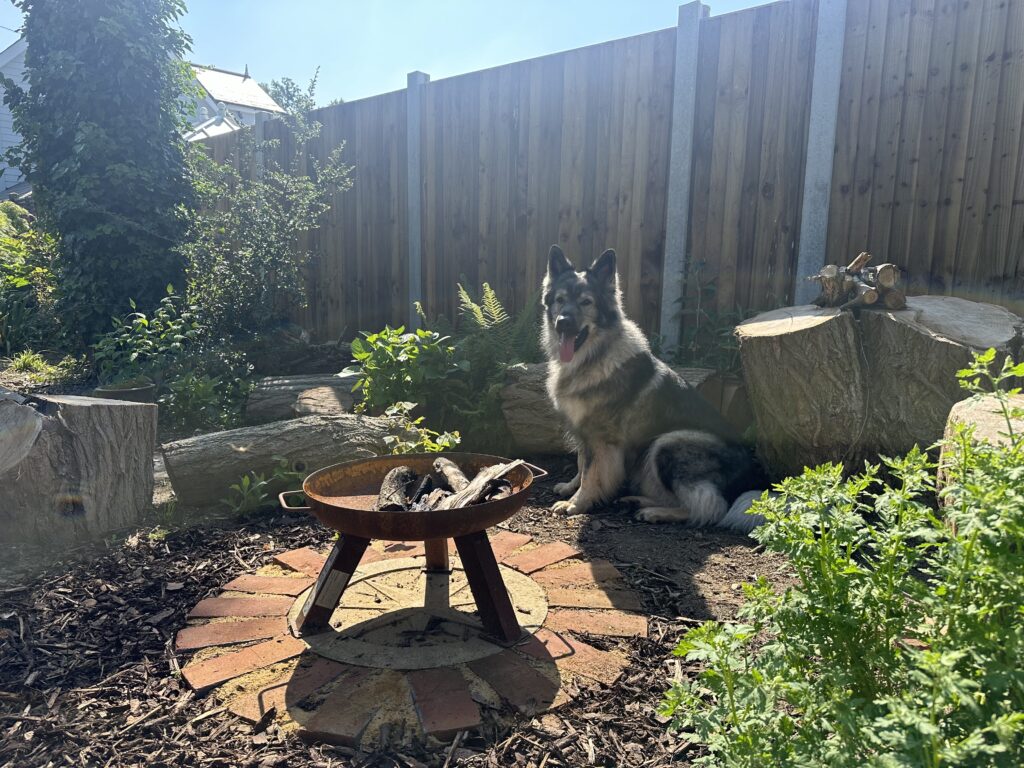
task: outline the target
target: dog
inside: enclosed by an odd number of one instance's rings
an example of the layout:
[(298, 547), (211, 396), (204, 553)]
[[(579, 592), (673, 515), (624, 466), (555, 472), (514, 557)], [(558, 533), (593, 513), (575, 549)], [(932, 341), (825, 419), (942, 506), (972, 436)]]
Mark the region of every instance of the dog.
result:
[[(541, 333), (542, 348), (549, 359), (547, 390), (555, 409), (563, 416), (577, 454), (578, 472), (571, 481), (555, 485), (555, 492), (565, 500), (554, 503), (552, 510), (564, 514), (580, 514), (616, 499), (639, 503), (638, 519), (649, 522), (682, 522), (694, 525), (717, 525), (747, 533), (760, 523), (758, 516), (745, 513), (765, 483), (760, 464), (733, 427), (696, 391), (654, 355), (640, 328), (625, 316), (617, 276), (615, 251), (606, 249), (586, 270), (577, 272), (560, 247), (551, 246), (542, 291), (544, 318)], [(625, 488), (633, 495), (619, 497)]]

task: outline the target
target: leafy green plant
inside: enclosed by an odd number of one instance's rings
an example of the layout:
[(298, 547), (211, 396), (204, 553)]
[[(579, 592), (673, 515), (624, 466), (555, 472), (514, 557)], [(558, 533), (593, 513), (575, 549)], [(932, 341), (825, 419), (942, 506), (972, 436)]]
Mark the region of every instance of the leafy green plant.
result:
[(0, 352), (9, 356), (20, 350), (58, 341), (61, 331), (54, 309), (56, 282), (52, 267), (56, 247), (52, 238), (28, 227), (28, 213), (10, 202), (0, 203), (6, 207), (0, 214)]
[(423, 425), (424, 417), (411, 418), (410, 412), (417, 406), (413, 402), (398, 402), (386, 409), (385, 415), (398, 421), (400, 429), (399, 433), (385, 436), (384, 440), (392, 454), (418, 453), (422, 452), (429, 453), (440, 452), (457, 447), (462, 440), (458, 431), (440, 433)]
[(25, 17), (23, 35), (28, 45), (25, 60), (25, 83), (3, 78), (4, 98), (22, 142), (7, 152), (8, 163), (19, 168), (33, 187), (33, 200), (44, 228), (57, 238), (60, 254), (57, 265), (61, 314), (69, 318), (68, 329), (89, 341), (106, 329), (109, 316), (121, 313), (125, 296), (134, 296), (143, 312), (155, 310), (168, 281), (182, 285), (182, 262), (175, 252), (185, 228), (184, 212), (192, 203), (192, 188), (185, 166), (183, 129), (190, 99), (180, 98), (196, 89), (184, 57), (190, 40), (177, 23), (186, 10), (182, 0), (85, 0), (69, 3), (16, 0)]
[(300, 490), (306, 475), (306, 468), (303, 462), (292, 462), (284, 457), (275, 457), (278, 463), (269, 477), (264, 473), (250, 472), (240, 478), (238, 483), (232, 484), (229, 489), (229, 495), (219, 501), (234, 513), (240, 514), (274, 507), (277, 503), (276, 495), (284, 491)]
[(225, 429), (240, 424), (246, 399), (253, 386), (251, 378), (252, 368), (243, 353), (233, 349), (225, 342), (210, 343), (201, 338), (189, 349), (189, 354), (176, 357), (165, 374), (164, 385), (158, 400), (161, 406), (160, 416), (162, 423), (176, 430)]
[(1012, 407), (1010, 382), (1024, 374), (1024, 365), (1007, 360), (993, 373), (995, 352), (991, 349), (960, 374), (962, 386), (975, 394), (994, 391), (1007, 426), (1002, 445), (976, 440), (970, 428), (960, 428), (945, 448), (943, 488), (936, 489), (934, 462), (921, 450), (883, 462), (892, 480), (883, 483), (879, 465), (844, 479), (841, 466), (825, 465), (780, 483), (777, 498), (764, 498), (753, 508), (767, 519), (753, 534), (768, 550), (786, 555), (797, 584), (778, 595), (763, 578), (744, 587), (745, 601), (736, 624), (707, 623), (687, 633), (674, 652), (702, 666), (695, 679), (671, 686), (659, 711), (707, 751), (696, 764), (722, 766), (990, 766), (1016, 766), (1024, 763), (1024, 556), (1024, 435), (1017, 429), (1024, 410)]
[(403, 325), (394, 329), (387, 325), (381, 332), (364, 334), (364, 339), (355, 338), (350, 345), (355, 366), (346, 367), (345, 372), (359, 374), (352, 391), (362, 392), (362, 400), (356, 407), (360, 412), (381, 413), (394, 404), (402, 402), (417, 402), (425, 404), (432, 421), (444, 424), (445, 406), (439, 384), (466, 367), (464, 363), (456, 359), (455, 350), (449, 339), (429, 330), (421, 329), (407, 333)]
[(129, 382), (147, 378), (160, 383), (166, 370), (186, 349), (197, 341), (202, 329), (193, 310), (185, 306), (182, 298), (174, 293), (172, 286), (167, 285), (166, 294), (152, 314), (138, 311), (134, 300), (128, 301), (134, 312), (123, 318), (113, 318), (114, 329), (100, 337), (93, 347), (93, 356), (101, 382), (108, 383)]
[(217, 336), (230, 337), (249, 336), (279, 326), (306, 304), (306, 283), (303, 271), (310, 257), (305, 235), (316, 229), (334, 197), (352, 187), (351, 168), (342, 161), (343, 144), (321, 159), (308, 150), (308, 143), (318, 136), (322, 125), (305, 114), (316, 79), (302, 100), (293, 82), (285, 88), (292, 97), (288, 105), (294, 110), (283, 116), (288, 130), (287, 140), (259, 140), (249, 128), (236, 133), (231, 151), (223, 164), (214, 162), (199, 146), (188, 157), (200, 205), (190, 214), (187, 235), (180, 250), (186, 265), (189, 300), (196, 305), (204, 323)]
[(30, 350), (26, 350), (12, 357), (10, 365), (10, 369), (17, 372), (30, 373), (42, 373), (47, 371), (50, 367), (43, 357), (39, 354)]

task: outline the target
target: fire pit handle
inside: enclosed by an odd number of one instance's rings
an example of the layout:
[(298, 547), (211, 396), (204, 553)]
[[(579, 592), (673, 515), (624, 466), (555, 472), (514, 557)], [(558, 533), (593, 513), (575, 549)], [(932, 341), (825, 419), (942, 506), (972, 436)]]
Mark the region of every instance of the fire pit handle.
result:
[(531, 463), (524, 461), (523, 463), (526, 467), (530, 469), (533, 474), (534, 479), (541, 479), (547, 476), (549, 473), (545, 470)]
[(287, 511), (298, 512), (306, 512), (310, 511), (310, 506), (290, 506), (286, 501), (286, 497), (293, 495), (301, 495), (304, 491), (298, 490), (296, 491), (287, 491), (279, 493), (279, 503), (282, 508)]

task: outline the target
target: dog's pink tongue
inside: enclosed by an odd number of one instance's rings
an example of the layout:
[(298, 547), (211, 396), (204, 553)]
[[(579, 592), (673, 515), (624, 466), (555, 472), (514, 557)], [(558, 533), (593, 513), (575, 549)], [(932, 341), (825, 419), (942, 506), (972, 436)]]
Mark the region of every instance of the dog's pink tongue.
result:
[(562, 334), (560, 337), (560, 358), (561, 362), (566, 363), (571, 362), (573, 358), (575, 350), (575, 337), (568, 334)]

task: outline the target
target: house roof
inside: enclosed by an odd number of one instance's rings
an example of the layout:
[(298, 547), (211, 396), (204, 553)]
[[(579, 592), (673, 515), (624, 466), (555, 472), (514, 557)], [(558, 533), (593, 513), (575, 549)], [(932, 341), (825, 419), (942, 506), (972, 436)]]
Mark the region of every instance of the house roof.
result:
[(0, 68), (4, 67), (27, 49), (27, 44), (24, 38), (22, 36), (2, 51), (0, 51)]
[(223, 102), (229, 105), (241, 106), (268, 112), (283, 113), (284, 111), (250, 75), (215, 68), (192, 65), (197, 80), (215, 102)]

